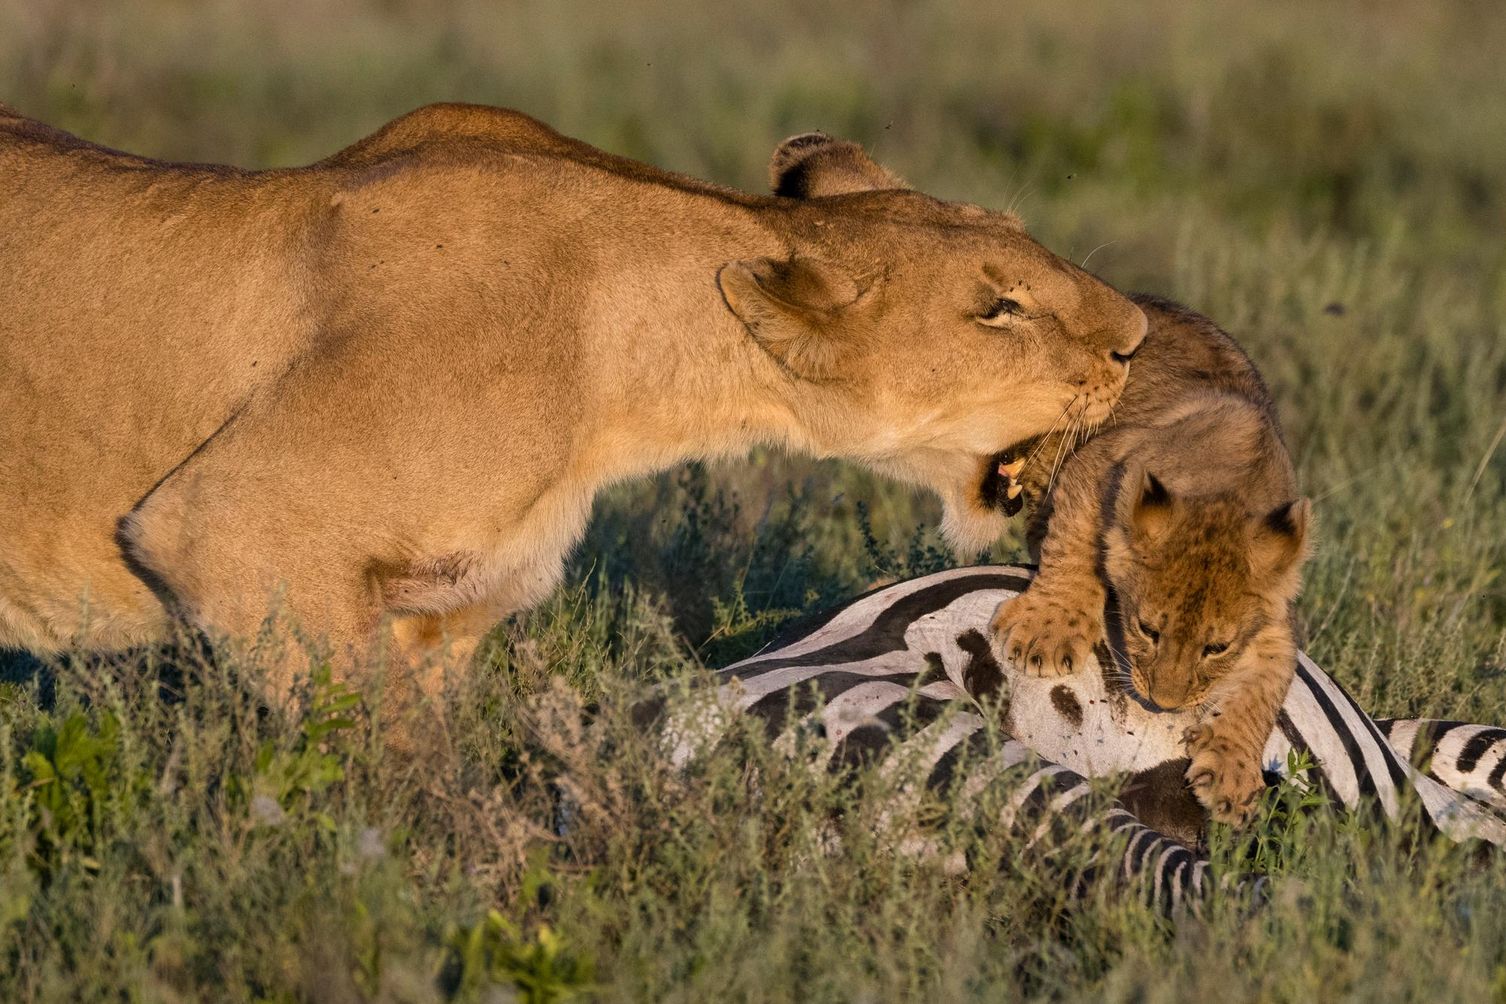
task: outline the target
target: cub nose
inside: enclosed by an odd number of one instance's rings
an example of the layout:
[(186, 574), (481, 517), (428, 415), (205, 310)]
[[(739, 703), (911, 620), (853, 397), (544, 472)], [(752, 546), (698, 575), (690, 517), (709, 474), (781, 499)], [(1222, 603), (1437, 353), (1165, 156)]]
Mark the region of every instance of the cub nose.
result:
[(1190, 702), (1191, 685), (1184, 681), (1171, 681), (1156, 679), (1151, 681), (1148, 693), (1144, 695), (1155, 705), (1157, 711), (1172, 711), (1180, 709)]

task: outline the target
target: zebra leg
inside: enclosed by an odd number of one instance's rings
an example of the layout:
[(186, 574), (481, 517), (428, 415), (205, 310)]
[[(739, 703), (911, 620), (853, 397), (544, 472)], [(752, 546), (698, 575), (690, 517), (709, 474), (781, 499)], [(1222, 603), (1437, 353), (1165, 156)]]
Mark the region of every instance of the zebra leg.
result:
[[(1187, 912), (1197, 914), (1216, 884), (1206, 855), (1146, 825), (1119, 800), (1107, 802), (1093, 793), (1090, 783), (1083, 777), (1059, 765), (1034, 760), (1028, 749), (1016, 740), (1004, 741), (994, 763), (1032, 764), (1023, 771), (999, 772), (985, 782), (1004, 803), (996, 822), (1023, 840), (1023, 849), (1050, 852), (1052, 843), (1063, 845), (1075, 835), (1091, 836), (1102, 843), (1089, 867), (1095, 874), (1112, 876), (1116, 882), (1142, 895), (1148, 903), (1168, 914)], [(1259, 904), (1266, 895), (1267, 878), (1257, 875), (1226, 875), (1218, 885), (1240, 900)], [(963, 782), (962, 793), (979, 786), (976, 778)]]

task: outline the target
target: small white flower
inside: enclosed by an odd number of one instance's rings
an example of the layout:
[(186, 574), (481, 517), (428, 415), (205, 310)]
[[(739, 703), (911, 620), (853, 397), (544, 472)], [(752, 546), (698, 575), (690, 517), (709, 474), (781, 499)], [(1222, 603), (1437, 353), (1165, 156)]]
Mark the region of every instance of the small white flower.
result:
[(250, 812), (253, 819), (257, 824), (267, 826), (277, 826), (285, 822), (286, 816), (278, 802), (270, 796), (265, 794), (259, 794), (254, 797), (250, 805)]
[(362, 830), (358, 837), (356, 849), (357, 856), (363, 860), (370, 861), (382, 859), (386, 854), (384, 841), (380, 830), (374, 827), (369, 827)]

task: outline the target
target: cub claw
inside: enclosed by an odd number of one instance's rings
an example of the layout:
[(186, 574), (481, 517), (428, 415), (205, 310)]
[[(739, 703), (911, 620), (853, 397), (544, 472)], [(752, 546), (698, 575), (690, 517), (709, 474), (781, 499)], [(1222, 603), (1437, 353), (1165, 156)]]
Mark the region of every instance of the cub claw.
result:
[(1077, 604), (1061, 601), (1033, 586), (1025, 592), (1001, 604), (994, 617), (993, 626), (996, 652), (1007, 653), (1011, 662), (1030, 676), (1051, 677), (1069, 674), (1085, 665), (1095, 643), (1102, 634), (1100, 617), (1079, 609)]
[(1191, 727), (1184, 732), (1184, 742), (1191, 761), (1185, 776), (1195, 795), (1214, 820), (1238, 827), (1246, 824), (1253, 815), (1265, 786), (1259, 766), (1258, 754), (1245, 754), (1205, 724)]

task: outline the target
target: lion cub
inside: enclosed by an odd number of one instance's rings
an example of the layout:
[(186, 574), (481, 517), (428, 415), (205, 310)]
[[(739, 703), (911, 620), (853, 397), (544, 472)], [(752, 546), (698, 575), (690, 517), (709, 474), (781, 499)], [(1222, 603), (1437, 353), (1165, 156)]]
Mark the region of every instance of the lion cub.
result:
[[(1130, 670), (1111, 670), (1137, 699), (1160, 709), (1199, 708), (1201, 723), (1187, 730), (1188, 782), (1213, 818), (1238, 825), (1249, 819), (1263, 785), (1260, 758), (1295, 670), (1296, 652), (1291, 610), (1309, 548), (1310, 503), (1297, 496), (1294, 472), (1267, 389), (1242, 349), (1207, 319), (1163, 300), (1140, 298), (1151, 325), (1112, 423), (1073, 450), (1073, 437), (1059, 433), (1000, 465), (995, 489), (1033, 502), (1029, 538), (1040, 569), (1028, 591), (1001, 605), (993, 621), (995, 649), (1027, 673), (1051, 677), (1081, 668), (1095, 645), (1108, 638)], [(1104, 624), (1111, 589), (1119, 624)]]

